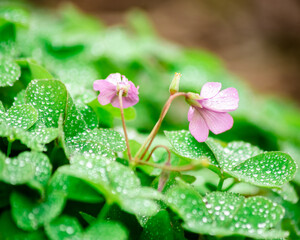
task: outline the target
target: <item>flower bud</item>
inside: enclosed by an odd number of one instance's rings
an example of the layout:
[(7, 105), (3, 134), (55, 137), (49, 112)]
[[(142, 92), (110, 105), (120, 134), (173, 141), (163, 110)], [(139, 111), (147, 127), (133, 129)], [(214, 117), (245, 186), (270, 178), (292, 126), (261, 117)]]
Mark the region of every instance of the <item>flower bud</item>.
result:
[(177, 73), (175, 73), (175, 75), (170, 85), (169, 89), (170, 95), (172, 95), (178, 92), (179, 91), (179, 87), (180, 79), (182, 75), (183, 74)]

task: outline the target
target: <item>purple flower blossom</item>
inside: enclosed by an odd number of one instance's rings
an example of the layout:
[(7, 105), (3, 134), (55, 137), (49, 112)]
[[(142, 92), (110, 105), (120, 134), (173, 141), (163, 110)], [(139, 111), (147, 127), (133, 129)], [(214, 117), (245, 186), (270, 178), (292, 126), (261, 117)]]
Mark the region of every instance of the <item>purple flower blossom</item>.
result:
[(207, 138), (210, 130), (215, 134), (219, 134), (228, 130), (232, 128), (233, 124), (233, 118), (226, 112), (235, 111), (238, 107), (239, 98), (237, 90), (234, 88), (228, 88), (220, 91), (221, 87), (221, 83), (215, 82), (208, 82), (202, 87), (200, 95), (194, 96), (191, 106), (188, 113), (189, 129), (191, 133), (195, 138), (198, 142), (204, 142)]
[(98, 100), (101, 105), (106, 105), (110, 103), (115, 107), (120, 108), (119, 97), (119, 93), (122, 89), (123, 92), (122, 97), (123, 108), (127, 108), (132, 106), (139, 102), (138, 92), (138, 88), (140, 87), (135, 87), (135, 85), (124, 76), (119, 73), (113, 73), (115, 74), (111, 74), (104, 80), (96, 80), (93, 85), (94, 90), (96, 91), (100, 91), (100, 94), (98, 96)]

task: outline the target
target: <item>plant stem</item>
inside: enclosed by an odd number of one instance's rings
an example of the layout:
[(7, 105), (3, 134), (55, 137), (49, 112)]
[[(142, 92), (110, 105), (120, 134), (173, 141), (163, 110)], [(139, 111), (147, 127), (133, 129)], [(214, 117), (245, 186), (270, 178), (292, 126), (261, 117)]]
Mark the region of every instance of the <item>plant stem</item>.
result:
[(234, 180), (228, 187), (223, 190), (226, 191), (227, 191), (231, 189), (237, 182), (237, 181), (235, 178)]
[(6, 155), (8, 158), (11, 152), (12, 146), (13, 141), (9, 140), (8, 139), (7, 153)]
[(106, 201), (102, 208), (98, 217), (99, 219), (104, 220), (106, 219), (104, 218), (106, 218), (111, 206), (111, 204)]
[(178, 172), (185, 171), (189, 171), (194, 169), (195, 167), (195, 165), (178, 166), (163, 165), (152, 163), (147, 162), (139, 160), (137, 160), (137, 163), (141, 165), (145, 165), (150, 166), (155, 168), (159, 168), (165, 170)]
[(168, 158), (167, 163), (170, 163), (171, 159), (171, 153), (168, 147), (167, 147), (163, 145), (158, 145), (154, 147), (150, 153), (145, 161), (146, 162), (148, 162), (150, 159), (154, 151), (158, 148), (163, 148), (167, 151), (168, 155)]
[(126, 127), (125, 123), (124, 112), (122, 99), (123, 91), (122, 89), (119, 93), (119, 98), (120, 108), (122, 123), (124, 133), (127, 149), (127, 150), (129, 161), (132, 161), (132, 157), (130, 148), (129, 143), (129, 141)]
[[(142, 153), (142, 154), (143, 155), (139, 158), (142, 159), (143, 159), (151, 145), (157, 133), (166, 114), (167, 113), (172, 102), (176, 97), (182, 96), (186, 96), (187, 94), (182, 92), (178, 92), (170, 96), (164, 106), (161, 113), (159, 118), (157, 122), (151, 132), (147, 138), (144, 143), (136, 154), (134, 158), (135, 161), (137, 162), (140, 154)], [(144, 150), (144, 153), (141, 152)], [(143, 149), (145, 148), (146, 148), (145, 150)]]
[(219, 182), (217, 187), (217, 191), (222, 191), (223, 184), (225, 179), (222, 177), (220, 177)]

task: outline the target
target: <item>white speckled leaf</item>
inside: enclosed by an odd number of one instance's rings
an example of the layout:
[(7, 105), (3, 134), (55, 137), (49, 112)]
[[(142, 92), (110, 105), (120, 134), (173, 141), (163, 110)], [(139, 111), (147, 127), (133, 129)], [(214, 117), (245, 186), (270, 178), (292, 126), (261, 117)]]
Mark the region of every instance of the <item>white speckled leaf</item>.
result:
[(0, 87), (12, 86), (19, 78), (21, 74), (21, 71), (19, 66), (13, 60), (6, 58), (0, 58)]
[(124, 210), (132, 214), (149, 216), (154, 214), (158, 211), (158, 207), (153, 199), (160, 199), (163, 197), (158, 193), (154, 195), (155, 189), (149, 195), (149, 189), (141, 186), (139, 179), (130, 168), (119, 163), (104, 159), (100, 160), (96, 158), (89, 158), (81, 156), (77, 156), (71, 160), (71, 166), (63, 166), (58, 169), (59, 172), (74, 177), (80, 178), (102, 194), (109, 203), (115, 202)]
[(25, 130), (30, 128), (38, 119), (38, 112), (35, 108), (30, 105), (17, 105), (19, 106), (14, 106), (9, 109), (8, 110), (5, 114), (5, 120), (6, 122), (9, 126), (21, 128)]
[(286, 237), (287, 233), (280, 230), (274, 229), (277, 224), (284, 216), (284, 208), (268, 199), (263, 197), (252, 197), (246, 198), (233, 193), (221, 192), (214, 192), (207, 195), (203, 198), (191, 187), (186, 184), (181, 183), (180, 185), (171, 189), (167, 194), (167, 203), (184, 221), (184, 228), (188, 230), (196, 233), (222, 236), (239, 235), (246, 236), (258, 239), (262, 238), (267, 239)]
[(165, 134), (167, 137), (172, 146), (175, 153), (183, 157), (197, 161), (200, 161), (208, 159), (210, 163), (218, 167), (218, 163), (214, 155), (206, 143), (200, 143), (191, 135), (189, 131), (181, 130), (183, 131), (165, 131)]

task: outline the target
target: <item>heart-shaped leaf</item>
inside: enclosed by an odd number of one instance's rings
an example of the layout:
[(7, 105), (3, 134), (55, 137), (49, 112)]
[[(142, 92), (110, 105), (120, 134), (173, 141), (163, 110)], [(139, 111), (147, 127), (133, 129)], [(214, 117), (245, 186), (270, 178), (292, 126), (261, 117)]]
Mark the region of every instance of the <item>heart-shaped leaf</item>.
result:
[(19, 78), (21, 74), (21, 72), (20, 68), (14, 61), (7, 58), (0, 58), (0, 87), (12, 86)]
[(156, 191), (152, 189), (149, 193), (149, 188), (141, 187), (140, 181), (131, 169), (118, 163), (103, 159), (100, 162), (99, 158), (89, 158), (81, 156), (77, 156), (71, 159), (71, 166), (63, 166), (58, 169), (58, 171), (66, 175), (73, 176), (81, 179), (101, 193), (109, 204), (116, 203), (124, 210), (130, 213), (147, 216), (152, 215), (157, 212), (158, 208), (157, 204), (152, 199), (160, 199), (163, 197)]
[(11, 201), (12, 213), (14, 219), (18, 227), (24, 230), (35, 230), (46, 223), (49, 222), (56, 217), (61, 213), (65, 203), (65, 194), (61, 192), (56, 191), (49, 193), (46, 197), (42, 202), (33, 200), (22, 194), (17, 192), (12, 193), (10, 201)]
[(285, 237), (287, 233), (273, 228), (275, 228), (284, 215), (284, 209), (279, 205), (264, 197), (252, 197), (246, 198), (233, 193), (221, 192), (214, 192), (204, 197), (204, 198), (188, 185), (180, 182), (180, 186), (175, 187), (167, 193), (167, 203), (184, 221), (184, 227), (188, 230), (196, 233), (223, 236), (238, 235), (246, 236), (258, 239), (262, 238), (267, 239), (280, 238)]
[(215, 158), (215, 157), (211, 150), (207, 145), (206, 143), (200, 143), (187, 131), (184, 130), (180, 131), (165, 131), (165, 134), (172, 146), (175, 153), (182, 157), (190, 159), (194, 161), (204, 161), (208, 159), (211, 164), (217, 166), (219, 165)]
[(39, 112), (39, 121), (43, 123), (47, 127), (51, 127), (58, 128), (58, 122), (60, 114), (64, 114), (65, 112), (68, 95), (67, 91), (63, 83), (59, 81), (55, 80), (32, 80), (26, 90), (26, 103), (30, 104), (36, 108)]
[(46, 185), (50, 177), (51, 173), (52, 167), (48, 158), (45, 154), (36, 152), (22, 152), (15, 158), (7, 158), (4, 154), (0, 153), (0, 178), (1, 180), (11, 184), (22, 184), (27, 183), (34, 180), (42, 185)]
[(165, 132), (174, 149), (175, 153), (182, 157), (189, 158), (196, 161), (204, 157), (208, 158), (211, 163), (220, 169), (223, 173), (236, 178), (242, 181), (250, 183), (257, 186), (266, 187), (270, 188), (275, 187), (279, 188), (284, 184), (290, 181), (294, 178), (297, 168), (297, 166), (295, 162), (288, 154), (279, 152), (268, 152), (264, 153), (258, 148), (248, 143), (240, 142), (232, 142), (223, 147), (220, 142), (211, 138), (205, 143), (198, 143), (188, 131), (176, 131), (172, 132)]
[(61, 191), (66, 193), (68, 199), (69, 199), (82, 202), (95, 203), (103, 202), (104, 200), (102, 196), (94, 189), (86, 183), (80, 179), (60, 173), (61, 172), (56, 172), (52, 178), (51, 177), (51, 181), (49, 184), (49, 189), (54, 191), (55, 190)]
[(50, 128), (39, 128), (28, 131), (26, 131), (20, 128), (11, 127), (4, 122), (3, 122), (1, 123), (0, 124), (0, 136), (8, 138), (8, 140), (12, 142), (16, 140), (18, 140), (29, 148), (35, 151), (42, 151), (46, 150), (44, 145), (50, 142), (56, 138), (57, 138), (58, 134), (58, 129)]
[(16, 127), (24, 129), (29, 129), (38, 119), (38, 113), (36, 109), (30, 105), (17, 105), (19, 106), (14, 106), (9, 109), (8, 110), (5, 114), (5, 120), (7, 124), (13, 127)]
[(45, 227), (46, 233), (51, 240), (71, 239), (73, 237), (79, 234), (81, 234), (82, 230), (82, 228), (80, 224), (76, 218), (67, 216), (68, 215), (63, 215), (46, 224)]

